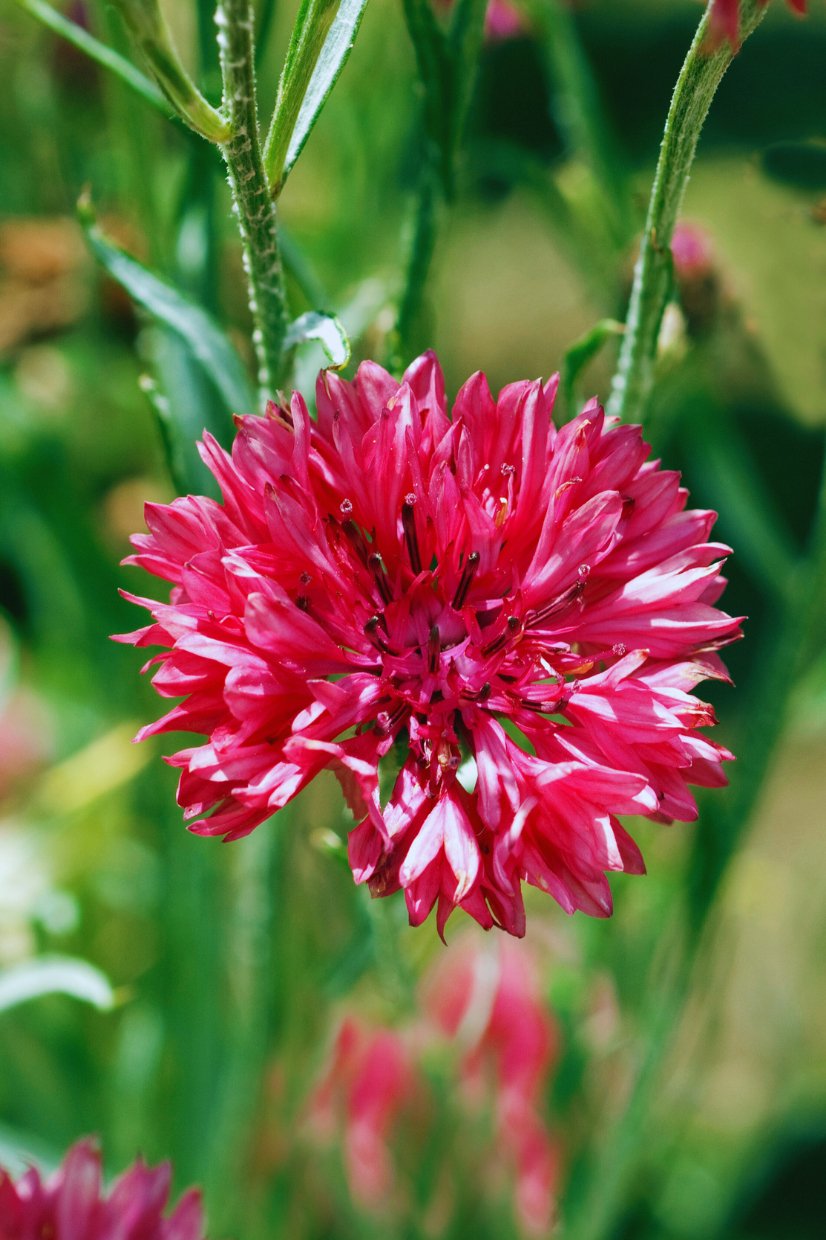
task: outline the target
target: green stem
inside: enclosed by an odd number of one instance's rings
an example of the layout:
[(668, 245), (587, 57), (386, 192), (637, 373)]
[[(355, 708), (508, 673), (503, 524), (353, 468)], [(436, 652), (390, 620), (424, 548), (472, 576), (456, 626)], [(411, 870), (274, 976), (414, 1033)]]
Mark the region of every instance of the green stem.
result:
[(625, 248), (633, 227), (628, 181), (610, 120), (603, 107), (596, 81), (579, 37), (574, 17), (565, 0), (530, 0), (528, 11), (531, 21), (538, 29), (552, 79), (552, 108), (569, 152), (584, 158), (590, 166), (599, 190), (600, 204), (614, 245)]
[(192, 81), (182, 64), (172, 41), (168, 27), (156, 0), (115, 0), (115, 4), (122, 16), (136, 45), (140, 50), (157, 83), (178, 115), (194, 130), (209, 140), (218, 143), (226, 142), (229, 136), (228, 122), (203, 96)]
[(423, 159), (411, 243), (396, 325), (391, 337), (389, 365), (396, 371), (402, 369), (417, 349), (425, 289), (435, 250), (443, 204), (454, 197), (457, 167), (481, 55), (487, 0), (457, 0), (447, 37), (436, 22), (429, 0), (403, 0), (404, 15), (416, 58), (424, 94), (423, 123)]
[[(626, 319), (626, 330), (607, 408), (610, 415), (638, 421), (643, 417), (653, 382), (657, 343), (672, 280), (671, 240), (686, 189), (701, 131), (713, 98), (735, 54), (727, 43), (709, 51), (709, 9), (703, 16), (675, 86), (662, 141)], [(743, 0), (741, 11), (741, 38), (743, 42), (756, 28), (767, 10), (757, 0)]]
[(223, 107), (230, 123), (232, 137), (222, 146), (241, 237), (254, 327), (253, 339), (259, 367), (259, 383), (264, 393), (271, 394), (283, 378), (287, 311), (282, 267), (279, 250), (276, 206), (271, 197), (264, 171), (258, 126), (254, 71), (253, 11), (249, 0), (220, 0), (215, 14), (223, 85)]
[[(219, 1081), (212, 1083), (216, 1096), (206, 1147), (207, 1184), (239, 1183), (243, 1180), (266, 1080), (268, 1059), (274, 1054), (275, 1018), (274, 998), (280, 879), (283, 873), (284, 833), (290, 830), (289, 811), (247, 839), (223, 869), (230, 868), (230, 903), (223, 922), (227, 994), (226, 999), (232, 1038), (225, 1044)], [(222, 1204), (225, 1213), (212, 1221), (221, 1234), (244, 1227), (240, 1221), (251, 1204), (233, 1193), (225, 1195)]]
[(435, 170), (430, 166), (422, 175), (403, 289), (396, 324), (391, 343), (390, 369), (395, 373), (401, 373), (418, 349), (425, 290), (436, 244), (442, 195), (438, 186)]

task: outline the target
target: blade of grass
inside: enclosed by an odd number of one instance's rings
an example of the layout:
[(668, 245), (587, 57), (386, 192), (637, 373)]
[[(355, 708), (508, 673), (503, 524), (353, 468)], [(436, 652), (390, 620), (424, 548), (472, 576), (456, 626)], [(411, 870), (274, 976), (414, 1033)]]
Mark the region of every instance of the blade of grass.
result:
[(43, 0), (14, 0), (18, 5), (52, 31), (59, 35), (128, 85), (148, 103), (168, 117), (172, 115), (170, 104), (152, 81), (124, 57), (101, 42), (77, 24), (64, 16)]

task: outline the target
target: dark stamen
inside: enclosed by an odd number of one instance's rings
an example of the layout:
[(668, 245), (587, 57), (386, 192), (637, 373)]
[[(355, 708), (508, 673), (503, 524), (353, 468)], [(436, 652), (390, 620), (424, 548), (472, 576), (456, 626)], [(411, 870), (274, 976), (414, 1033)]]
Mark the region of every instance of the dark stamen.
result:
[(469, 554), (452, 602), (453, 609), (459, 610), (463, 606), (474, 575), (478, 566), (480, 558), (480, 554), (475, 551)]
[(543, 607), (529, 614), (526, 618), (526, 627), (535, 627), (551, 617), (565, 610), (569, 604), (582, 595), (585, 589), (585, 580), (579, 580), (561, 595)]
[(438, 626), (434, 625), (431, 629), (428, 644), (428, 671), (433, 674), (438, 670), (441, 650), (440, 633)]
[(299, 595), (296, 600), (296, 604), (299, 609), (300, 610), (305, 612), (309, 610), (309, 604), (310, 606), (309, 598), (305, 595)]
[(551, 701), (547, 700), (535, 700), (525, 697), (521, 697), (519, 701), (522, 707), (529, 710), (537, 713), (548, 714), (559, 713), (566, 703), (564, 698)]
[(384, 616), (379, 614), (373, 614), (364, 626), (364, 631), (374, 642), (377, 647), (385, 654), (393, 654), (395, 653), (387, 643), (385, 638), (385, 634), (379, 630), (384, 627), (386, 633), (386, 622)]
[(422, 566), (416, 531), (414, 509), (414, 505), (407, 500), (402, 506), (401, 513), (405, 539), (408, 555), (413, 572), (417, 575), (421, 572)]
[(376, 731), (383, 735), (387, 735), (394, 731), (401, 722), (407, 712), (408, 708), (406, 703), (402, 702), (396, 705), (392, 712), (380, 711), (376, 718)]
[(341, 526), (359, 558), (363, 564), (367, 565), (369, 555), (366, 542), (363, 534), (356, 523), (351, 519), (342, 522)]
[(483, 656), (488, 656), (496, 653), (502, 649), (506, 644), (509, 638), (516, 634), (521, 628), (521, 620), (517, 617), (512, 615), (507, 618), (506, 629), (485, 646), (481, 648)]
[(392, 599), (392, 595), (386, 573), (386, 569), (381, 554), (377, 552), (369, 554), (368, 560), (368, 564), (373, 573), (374, 579), (377, 587), (385, 603), (389, 603)]
[(463, 689), (460, 694), (461, 699), (464, 701), (482, 703), (488, 700), (491, 695), (492, 689), (490, 682), (485, 682), (479, 691), (473, 691), (467, 688)]

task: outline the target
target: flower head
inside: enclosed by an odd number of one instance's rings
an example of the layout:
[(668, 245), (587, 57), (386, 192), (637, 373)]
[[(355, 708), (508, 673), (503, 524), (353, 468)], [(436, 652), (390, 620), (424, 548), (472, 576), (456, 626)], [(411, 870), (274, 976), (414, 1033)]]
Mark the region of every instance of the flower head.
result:
[(83, 1139), (69, 1150), (60, 1168), (51, 1179), (44, 1181), (33, 1167), (16, 1181), (0, 1166), (0, 1240), (31, 1240), (47, 1236), (54, 1240), (119, 1240), (204, 1240), (204, 1226), (200, 1197), (196, 1189), (187, 1192), (170, 1215), (165, 1217), (170, 1185), (171, 1172), (168, 1163), (152, 1169), (139, 1160), (115, 1183), (107, 1198), (101, 1192), (101, 1159), (95, 1143)]
[(714, 513), (688, 510), (678, 475), (651, 463), (639, 427), (617, 425), (594, 403), (558, 431), (551, 420), (556, 382), (514, 382), (494, 399), (482, 373), (467, 380), (449, 416), (441, 370), (430, 353), (415, 361), (400, 384), (373, 362), (363, 363), (352, 384), (326, 372), (318, 378), (316, 422), (299, 394), (263, 417), (240, 417), (231, 457), (206, 435), (201, 454), (221, 485), (224, 503), (192, 496), (145, 508), (149, 534), (136, 536), (133, 562), (173, 584), (169, 603), (134, 598), (152, 612), (153, 623), (124, 639), (163, 650), (149, 662), (159, 694), (184, 699), (138, 737), (176, 729), (207, 738), (168, 759), (181, 770), (178, 798), (194, 832), (236, 839), (252, 831), (328, 765), (336, 771), (359, 823), (348, 840), (353, 875), (380, 896), (403, 887), (412, 923), (420, 924), (437, 904), (439, 931), (458, 905), (482, 924), (524, 934), (523, 880), (549, 891), (568, 912), (611, 913), (605, 870), (643, 871), (642, 856), (615, 816), (638, 813), (662, 821), (696, 817), (687, 784), (722, 785), (721, 761), (729, 755), (698, 732), (714, 714), (690, 692), (702, 678), (726, 676), (715, 649), (738, 635), (738, 622), (713, 606), (724, 585), (719, 565), (729, 548), (707, 541)]
[[(713, 0), (710, 18), (710, 26), (712, 42), (716, 45), (727, 40), (735, 50), (739, 44), (739, 26), (740, 0)], [(799, 15), (805, 15), (807, 8), (807, 0), (786, 0), (789, 7)], [(759, 0), (760, 5), (765, 6), (770, 0)]]

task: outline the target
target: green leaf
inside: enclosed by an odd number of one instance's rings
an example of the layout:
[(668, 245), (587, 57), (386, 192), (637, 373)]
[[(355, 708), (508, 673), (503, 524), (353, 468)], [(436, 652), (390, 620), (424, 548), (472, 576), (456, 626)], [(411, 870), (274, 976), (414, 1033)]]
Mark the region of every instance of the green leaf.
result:
[[(229, 412), (246, 413), (256, 408), (255, 393), (241, 358), (218, 324), (202, 309), (105, 237), (96, 223), (93, 211), (87, 200), (79, 204), (79, 216), (94, 255), (106, 270), (153, 319), (177, 335), (214, 385)], [(227, 427), (218, 428), (224, 438)]]
[(475, 84), (484, 40), (484, 30), (489, 0), (455, 0), (449, 34), (448, 47), (453, 60), (454, 88), (452, 94), (453, 111), (452, 124), (452, 136), (456, 151), (460, 146)]
[(304, 0), (297, 17), (280, 82), (276, 104), (264, 151), (264, 161), (268, 179), (275, 193), (279, 193), (299, 156), (351, 52), (368, 0)]
[(368, 0), (342, 0), (319, 55), (299, 112), (297, 121), (291, 136), (282, 179), (282, 183), (296, 162), (310, 133), (352, 50), (366, 5)]
[(7, 969), (0, 974), (0, 1013), (27, 1001), (49, 994), (64, 994), (90, 1004), (100, 1010), (110, 1010), (115, 1004), (114, 990), (103, 973), (86, 962), (72, 957), (45, 956)]
[(608, 340), (622, 335), (625, 329), (623, 324), (613, 319), (607, 318), (600, 321), (568, 349), (563, 359), (562, 372), (562, 389), (568, 416), (574, 416), (579, 402), (578, 381), (585, 368), (599, 352)]
[(18, 5), (52, 31), (59, 35), (128, 85), (141, 97), (168, 117), (171, 112), (170, 105), (156, 85), (128, 60), (98, 40), (79, 25), (64, 16), (43, 0), (16, 0)]
[(692, 434), (686, 438), (686, 446), (692, 465), (711, 495), (725, 496), (725, 505), (720, 505), (720, 522), (737, 551), (737, 557), (748, 567), (769, 593), (782, 601), (794, 582), (791, 570), (800, 557), (785, 515), (773, 500), (771, 488), (762, 476), (746, 439), (725, 415), (725, 411), (710, 405), (696, 408), (692, 421)]
[(624, 250), (633, 231), (637, 226), (629, 191), (630, 181), (612, 123), (600, 96), (599, 86), (580, 36), (575, 15), (568, 0), (523, 0), (526, 15), (547, 68), (551, 109), (568, 153), (572, 158), (582, 158), (589, 165), (598, 189), (594, 199), (614, 244)]
[(346, 366), (349, 361), (351, 352), (349, 339), (340, 321), (336, 316), (325, 312), (311, 311), (300, 316), (291, 324), (284, 343), (288, 349), (312, 340), (320, 343), (329, 362), (329, 368), (339, 370)]
[(452, 188), (453, 120), (453, 63), (446, 33), (437, 20), (430, 0), (403, 0), (404, 16), (416, 58), (420, 81), (424, 92), (424, 123), (426, 135), (431, 145), (430, 159), (438, 152), (440, 177), (446, 190)]

